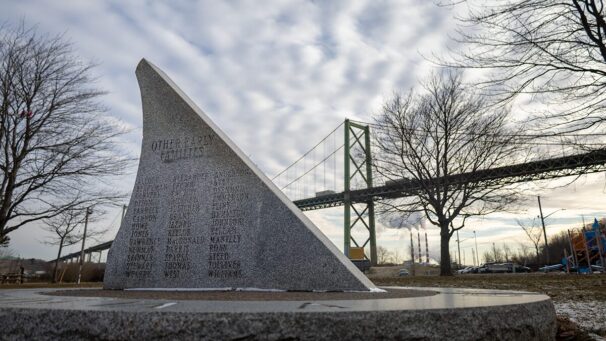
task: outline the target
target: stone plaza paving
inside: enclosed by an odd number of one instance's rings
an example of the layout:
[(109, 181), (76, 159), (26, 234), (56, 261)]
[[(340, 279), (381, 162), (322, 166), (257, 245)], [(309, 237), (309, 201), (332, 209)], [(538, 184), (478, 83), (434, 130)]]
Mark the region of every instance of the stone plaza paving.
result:
[[(519, 292), (474, 289), (402, 288), (408, 291), (403, 298), (354, 299), (330, 299), (326, 295), (320, 300), (271, 300), (272, 292), (266, 292), (266, 301), (148, 299), (134, 298), (64, 296), (49, 295), (58, 289), (38, 289), (4, 290), (0, 292), (0, 319), (5, 322), (4, 337), (16, 339), (151, 339), (173, 338), (212, 339), (356, 339), (365, 337), (370, 339), (429, 340), (476, 340), (491, 339), (514, 340), (542, 340), (553, 339), (556, 330), (555, 311), (549, 297), (544, 295)], [(410, 291), (418, 291), (421, 296), (411, 297)], [(154, 297), (158, 297), (158, 292), (150, 292)], [(384, 288), (396, 292), (398, 288)]]

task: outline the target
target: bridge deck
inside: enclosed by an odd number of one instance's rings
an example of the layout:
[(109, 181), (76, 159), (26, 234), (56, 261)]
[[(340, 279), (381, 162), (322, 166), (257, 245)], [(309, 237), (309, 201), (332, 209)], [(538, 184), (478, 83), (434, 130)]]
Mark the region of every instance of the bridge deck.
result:
[[(579, 175), (597, 172), (606, 171), (606, 148), (586, 153), (539, 161), (535, 161), (490, 169), (482, 170), (471, 173), (464, 173), (438, 178), (432, 180), (433, 186), (446, 184), (453, 185), (472, 182), (477, 183), (484, 183), (488, 186), (495, 184), (512, 184), (522, 182), (549, 179), (574, 175)], [(353, 202), (367, 202), (371, 200), (403, 197), (413, 195), (425, 185), (419, 181), (408, 179), (402, 179), (386, 185), (351, 191), (349, 196)], [(346, 193), (342, 192), (293, 201), (303, 211), (320, 209), (342, 205)]]

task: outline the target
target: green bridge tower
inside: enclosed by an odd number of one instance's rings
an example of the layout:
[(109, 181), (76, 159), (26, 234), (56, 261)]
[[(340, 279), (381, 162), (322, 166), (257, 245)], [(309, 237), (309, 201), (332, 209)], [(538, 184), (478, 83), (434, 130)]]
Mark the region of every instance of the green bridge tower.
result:
[[(361, 180), (361, 184), (367, 188), (373, 188), (370, 130), (368, 125), (361, 125), (346, 119), (344, 123), (344, 234), (344, 254), (349, 257), (349, 251), (352, 244), (357, 247), (365, 247), (370, 246), (370, 261), (373, 266), (377, 264), (374, 202), (371, 200), (360, 202), (353, 201), (350, 194), (351, 192), (352, 181)], [(363, 227), (366, 231), (367, 239), (357, 241), (352, 234), (352, 230), (358, 226)]]

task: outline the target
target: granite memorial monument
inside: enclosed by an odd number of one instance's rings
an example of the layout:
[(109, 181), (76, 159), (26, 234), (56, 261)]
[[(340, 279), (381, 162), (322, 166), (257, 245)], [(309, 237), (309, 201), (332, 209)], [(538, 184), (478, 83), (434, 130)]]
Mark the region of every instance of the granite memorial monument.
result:
[(143, 112), (143, 136), (139, 167), (128, 210), (109, 253), (104, 281), (104, 289), (241, 289), (311, 291), (368, 291), (376, 288), (254, 164), (162, 71), (146, 60), (141, 60), (136, 71), (141, 93)]

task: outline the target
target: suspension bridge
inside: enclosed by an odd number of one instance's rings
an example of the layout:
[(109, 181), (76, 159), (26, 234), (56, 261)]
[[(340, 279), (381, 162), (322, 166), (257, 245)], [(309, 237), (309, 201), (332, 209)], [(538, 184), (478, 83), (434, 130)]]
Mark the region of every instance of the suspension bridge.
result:
[[(273, 177), (272, 181), (303, 211), (316, 210), (343, 206), (344, 252), (347, 256), (352, 246), (370, 248), (368, 257), (372, 265), (376, 265), (377, 259), (375, 203), (382, 200), (390, 200), (414, 195), (427, 185), (420, 181), (405, 178), (395, 179), (375, 178), (373, 171), (373, 141), (371, 137), (371, 129), (382, 129), (378, 125), (346, 119), (299, 158)], [(516, 143), (537, 147), (548, 148), (550, 157), (542, 157), (535, 160), (527, 160), (502, 167), (483, 169), (468, 173), (454, 174), (432, 179), (433, 186), (442, 185), (454, 186), (471, 182), (480, 183), (484, 186), (511, 184), (573, 176), (606, 171), (606, 144), (586, 141), (606, 134), (540, 134), (542, 135), (516, 135)], [(84, 250), (85, 254), (102, 251), (110, 248), (111, 241)], [(62, 256), (61, 261), (72, 260), (81, 256), (81, 251)], [(569, 146), (593, 147), (590, 151), (583, 151)], [(561, 156), (554, 157), (553, 148), (562, 148), (558, 152)], [(546, 155), (545, 149), (536, 155)]]

